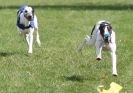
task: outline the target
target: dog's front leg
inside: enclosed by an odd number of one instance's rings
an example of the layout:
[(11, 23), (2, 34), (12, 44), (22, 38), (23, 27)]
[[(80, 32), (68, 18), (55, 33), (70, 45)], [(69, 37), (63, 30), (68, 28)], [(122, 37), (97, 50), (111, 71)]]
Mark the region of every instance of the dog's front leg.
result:
[(98, 39), (95, 44), (96, 50), (96, 55), (97, 57), (96, 58), (98, 61), (102, 59), (101, 53), (102, 49), (102, 41), (98, 41)]
[(110, 44), (111, 57), (112, 65), (112, 74), (116, 76), (117, 76), (117, 70), (116, 57), (116, 44), (114, 43), (112, 44)]
[(36, 28), (36, 41), (39, 47), (41, 46), (41, 44), (39, 36), (38, 28)]
[(117, 76), (117, 66), (116, 59), (117, 61), (116, 54), (116, 48), (115, 37), (115, 33), (116, 32), (112, 31), (111, 39), (111, 43), (109, 43), (110, 51), (111, 55), (112, 67), (112, 74), (115, 76)]
[(41, 42), (40, 41), (38, 28), (37, 16), (35, 14), (34, 17), (34, 23), (36, 34), (36, 41), (39, 47), (41, 46)]
[(27, 33), (25, 33), (24, 36), (26, 40), (28, 48), (29, 48), (29, 34)]
[(28, 53), (32, 53), (32, 49), (33, 41), (33, 33), (34, 31), (31, 27), (29, 34), (29, 46)]

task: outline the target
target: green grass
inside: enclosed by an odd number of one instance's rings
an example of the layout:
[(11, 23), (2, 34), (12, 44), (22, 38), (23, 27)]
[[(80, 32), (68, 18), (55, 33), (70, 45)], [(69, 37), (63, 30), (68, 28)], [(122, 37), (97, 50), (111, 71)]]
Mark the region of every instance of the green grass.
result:
[(26, 4), (35, 5), (57, 5), (61, 4), (61, 5), (76, 4), (108, 4), (106, 5), (115, 4), (123, 4), (121, 5), (129, 4), (133, 4), (132, 0), (116, 0), (118, 1), (114, 0), (107, 0), (109, 1), (105, 0), (94, 0), (96, 1), (88, 0), (75, 0), (77, 1), (73, 0), (62, 0), (64, 1), (60, 0), (53, 0), (55, 1), (51, 0), (47, 0), (49, 1), (43, 0), (36, 0), (38, 1), (32, 0), (17, 0), (19, 1), (15, 0), (6, 1), (4, 0), (0, 0), (0, 4), (1, 6), (12, 5), (20, 5), (26, 3)]
[[(133, 60), (132, 56), (133, 48), (132, 28), (133, 18), (132, 5), (129, 6), (132, 8), (126, 9), (123, 8), (128, 5), (133, 3), (132, 0), (128, 0), (129, 2), (123, 0), (119, 0), (115, 2), (117, 0), (107, 0), (109, 1), (99, 0), (92, 1), (84, 0), (54, 0), (56, 1), (50, 0), (49, 1), (43, 0), (28, 0), (24, 2), (36, 6), (35, 10), (38, 17), (39, 25), (40, 36), (42, 44), (42, 48), (37, 48), (35, 41), (33, 48), (33, 55), (29, 57), (26, 54), (26, 44), (20, 36), (18, 35), (15, 24), (16, 20), (16, 14), (17, 8), (9, 9), (11, 8), (4, 8), (3, 6), (19, 6), (24, 1), (22, 0), (6, 1), (0, 0), (0, 6), (3, 7), (0, 11), (0, 29), (1, 27), (0, 36), (0, 93), (97, 93), (96, 87), (101, 84), (105, 85), (105, 88), (108, 89), (111, 82), (115, 82), (124, 87), (121, 93), (127, 92), (128, 93), (133, 93), (133, 88), (132, 90), (133, 82), (133, 74), (132, 70), (133, 66)], [(104, 58), (100, 63), (95, 60), (95, 49), (87, 46), (83, 49), (82, 54), (77, 52), (77, 48), (85, 36), (91, 32), (92, 27), (97, 21), (103, 19), (110, 21), (112, 24), (117, 36), (117, 55), (118, 73), (118, 77), (113, 77), (111, 74), (111, 67), (110, 56), (108, 52), (103, 52)], [(117, 3), (123, 5), (123, 7), (116, 7)], [(52, 5), (53, 6), (44, 7), (46, 5)], [(92, 7), (83, 7), (84, 5), (90, 6)], [(114, 3), (116, 8), (112, 8)], [(107, 5), (102, 8), (100, 7), (103, 5)], [(98, 6), (99, 2), (101, 6)], [(65, 5), (71, 5), (66, 7)], [(106, 7), (110, 5), (110, 8)], [(55, 5), (57, 7), (52, 7)], [(79, 5), (77, 7), (74, 5)], [(94, 6), (90, 5), (94, 4)], [(41, 5), (41, 7), (38, 6)]]

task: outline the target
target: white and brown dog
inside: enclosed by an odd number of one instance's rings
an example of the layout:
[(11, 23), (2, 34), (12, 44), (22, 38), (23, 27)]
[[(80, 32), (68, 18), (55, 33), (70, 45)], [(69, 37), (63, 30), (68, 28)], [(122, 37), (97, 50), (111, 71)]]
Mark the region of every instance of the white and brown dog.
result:
[(115, 33), (112, 28), (111, 24), (107, 21), (103, 20), (102, 20), (100, 21), (99, 21), (95, 24), (93, 28), (90, 36), (87, 35), (84, 40), (79, 47), (79, 51), (81, 51), (85, 44), (87, 44), (95, 46), (96, 50), (96, 58), (98, 61), (102, 59), (101, 52), (103, 48), (105, 48), (109, 50), (110, 50), (112, 62), (112, 74), (115, 76), (117, 76), (117, 72), (116, 61), (116, 48), (115, 37)]
[(35, 14), (34, 13), (34, 9), (31, 7), (23, 5), (23, 6), (20, 7), (17, 13), (17, 25), (16, 23), (17, 27), (17, 28), (21, 35), (24, 36), (25, 40), (26, 39), (28, 47), (28, 53), (32, 53), (33, 49), (32, 50), (33, 40), (33, 34), (35, 30), (36, 32), (36, 36), (37, 34), (36, 39), (38, 46), (40, 46), (40, 42), (38, 28), (37, 18)]

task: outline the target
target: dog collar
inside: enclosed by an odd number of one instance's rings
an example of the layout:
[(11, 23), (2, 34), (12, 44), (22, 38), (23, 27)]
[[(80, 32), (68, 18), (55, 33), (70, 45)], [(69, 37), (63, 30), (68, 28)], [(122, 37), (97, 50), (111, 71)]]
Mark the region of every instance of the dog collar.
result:
[(30, 21), (30, 24), (28, 26), (24, 26), (26, 25), (20, 23), (20, 17), (18, 17), (17, 20), (17, 25), (20, 29), (25, 30), (25, 29), (34, 28), (35, 27), (34, 22), (34, 20)]

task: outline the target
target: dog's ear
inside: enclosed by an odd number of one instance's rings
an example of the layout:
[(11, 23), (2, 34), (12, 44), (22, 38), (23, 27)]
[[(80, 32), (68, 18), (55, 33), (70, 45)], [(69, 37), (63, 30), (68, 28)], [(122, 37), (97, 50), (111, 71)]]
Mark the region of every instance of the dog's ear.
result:
[(112, 29), (112, 27), (113, 26), (109, 25), (109, 29)]
[(34, 16), (35, 11), (33, 7), (32, 8), (32, 13)]
[(99, 28), (101, 36), (102, 35), (103, 37), (105, 25), (104, 24), (100, 24)]
[(112, 26), (109, 24), (107, 28), (109, 31), (111, 35), (112, 33)]

